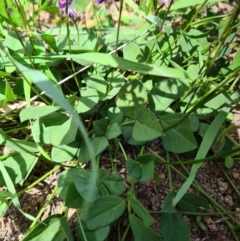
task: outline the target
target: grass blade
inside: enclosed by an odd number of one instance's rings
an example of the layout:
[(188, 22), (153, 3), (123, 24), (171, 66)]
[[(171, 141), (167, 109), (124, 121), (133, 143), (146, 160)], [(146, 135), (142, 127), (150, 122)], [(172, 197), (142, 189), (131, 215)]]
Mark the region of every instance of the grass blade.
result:
[[(229, 113), (230, 109), (229, 107), (224, 107), (218, 114), (214, 121), (212, 123), (209, 127), (203, 139), (195, 159), (200, 159), (205, 158), (218, 132), (226, 118), (227, 114)], [(201, 162), (193, 164), (189, 176), (182, 186), (181, 187), (173, 201), (173, 205), (175, 206), (180, 200), (187, 191), (194, 180), (197, 172), (198, 170), (201, 166), (202, 162)]]

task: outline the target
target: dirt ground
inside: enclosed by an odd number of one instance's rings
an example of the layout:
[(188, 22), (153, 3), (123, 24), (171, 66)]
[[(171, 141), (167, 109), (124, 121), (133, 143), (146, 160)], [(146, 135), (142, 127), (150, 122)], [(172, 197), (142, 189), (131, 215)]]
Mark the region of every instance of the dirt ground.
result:
[[(235, 211), (239, 212), (235, 217), (240, 223), (240, 197), (234, 191), (221, 170), (221, 167), (225, 167), (221, 159), (216, 161), (204, 163), (198, 172), (196, 180), (206, 192), (228, 211)], [(156, 165), (156, 171), (162, 180), (160, 183), (151, 180), (143, 183), (136, 183), (135, 188), (136, 196), (145, 207), (150, 211), (154, 211), (159, 210), (165, 197), (169, 192), (169, 187), (166, 165)], [(233, 239), (228, 236), (228, 230), (224, 220), (219, 216), (212, 216), (202, 221), (207, 229), (202, 230), (196, 220), (196, 217), (184, 216), (191, 230), (191, 241), (232, 241)], [(19, 198), (24, 211), (34, 216), (36, 216), (48, 197), (54, 190), (57, 181), (58, 173), (54, 173), (38, 185), (28, 191)], [(21, 239), (31, 223), (15, 208), (11, 205), (4, 217), (0, 218), (0, 241), (16, 241)], [(42, 220), (51, 215), (61, 212), (63, 205), (63, 200), (55, 195), (53, 201), (48, 204), (41, 217)], [(25, 186), (42, 176), (43, 173), (48, 171), (53, 167), (49, 164), (41, 162), (34, 169)], [(240, 163), (235, 162), (233, 168), (226, 170), (232, 181), (240, 191)], [(129, 187), (128, 178), (124, 162), (120, 157), (118, 163), (118, 170), (126, 183), (126, 187)], [(184, 180), (173, 172), (172, 177), (173, 186), (177, 190), (179, 189)], [(155, 145), (152, 143), (151, 145), (158, 154), (164, 157), (165, 155), (161, 143)], [(216, 7), (216, 12), (230, 11), (229, 5), (224, 5), (220, 2)], [(240, 112), (234, 110), (234, 118), (231, 124), (236, 125), (240, 125)], [(42, 25), (48, 25), (49, 21), (50, 15), (46, 13), (41, 16)], [(158, 222), (159, 218), (158, 214), (152, 214), (155, 221), (152, 228), (158, 232)], [(240, 128), (231, 134), (240, 145)], [(69, 211), (69, 220), (73, 225), (75, 218), (74, 209)], [(111, 164), (103, 158), (102, 163), (105, 168), (109, 168)], [(134, 157), (134, 152), (132, 148), (128, 148), (128, 157)], [(109, 240), (115, 241), (114, 234), (111, 234)], [(111, 11), (114, 15), (114, 7)], [(191, 187), (190, 191), (195, 191)], [(71, 227), (74, 231), (74, 226)], [(237, 234), (240, 236), (240, 232)]]

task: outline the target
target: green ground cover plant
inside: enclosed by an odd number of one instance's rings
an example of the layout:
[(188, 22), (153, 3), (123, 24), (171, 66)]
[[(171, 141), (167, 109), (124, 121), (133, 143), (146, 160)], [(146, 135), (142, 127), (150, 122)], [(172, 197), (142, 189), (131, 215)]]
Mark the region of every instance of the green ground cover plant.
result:
[[(216, 15), (211, 7), (219, 1), (215, 0), (179, 0), (167, 6), (161, 2), (150, 0), (139, 1), (138, 4), (131, 0), (115, 2), (118, 10), (118, 25), (117, 29), (108, 8), (98, 6), (101, 1), (75, 0), (68, 5), (63, 0), (59, 11), (59, 3), (50, 1), (2, 0), (0, 4), (0, 108), (0, 146), (11, 149), (10, 153), (0, 152), (0, 185), (7, 188), (0, 192), (0, 213), (2, 217), (12, 204), (26, 217), (33, 222), (22, 241), (51, 240), (74, 240), (74, 236), (70, 228), (66, 218), (69, 207), (77, 210), (76, 228), (78, 240), (99, 241), (107, 240), (111, 230), (118, 230), (118, 240), (143, 240), (186, 241), (190, 240), (190, 229), (183, 217), (184, 212), (198, 217), (199, 228), (205, 229), (200, 217), (212, 214), (207, 211), (214, 208), (214, 214), (224, 218), (232, 240), (239, 240), (240, 223), (232, 213), (228, 212), (219, 204), (196, 182), (195, 177), (203, 162), (217, 161), (226, 163), (224, 168), (231, 168), (239, 155), (240, 147), (228, 134), (239, 127), (228, 125), (233, 116), (231, 109), (238, 104), (240, 97), (239, 87), (240, 59), (239, 43), (235, 41), (239, 34), (239, 6), (235, 3), (231, 13)], [(18, 199), (21, 195), (59, 169), (60, 171), (57, 185), (46, 202), (50, 202), (54, 195), (59, 195), (64, 201), (64, 210), (66, 215), (55, 214), (40, 222), (44, 206), (36, 217), (24, 212)], [(159, 211), (159, 232), (151, 228), (153, 221), (151, 214), (136, 197), (134, 189), (135, 182), (145, 182), (152, 179), (162, 182), (155, 169), (155, 164), (168, 165), (169, 192)], [(24, 186), (33, 169), (40, 160), (52, 164), (52, 169), (30, 185)], [(130, 179), (130, 188), (126, 188), (113, 160), (121, 156)], [(42, 10), (50, 13), (58, 19), (54, 19), (57, 25), (44, 30), (38, 20)], [(85, 10), (90, 5), (94, 25), (89, 28), (86, 20), (79, 28), (78, 23), (77, 12)], [(175, 172), (185, 180), (176, 191), (171, 182), (171, 172)], [(158, 155), (150, 146), (150, 142), (161, 143), (167, 158)], [(111, 170), (104, 168), (101, 164), (102, 155), (110, 155)], [(124, 230), (120, 229), (121, 219), (125, 212), (129, 224)], [(132, 146), (137, 154), (136, 158), (128, 157), (127, 146)], [(188, 192), (190, 185), (201, 194), (201, 196)], [(33, 3), (39, 6), (30, 14), (26, 14)], [(10, 110), (5, 108), (16, 102), (21, 102)], [(37, 100), (43, 104), (37, 107), (32, 103)], [(6, 123), (15, 121), (15, 125), (9, 127)], [(240, 191), (231, 183), (238, 196)], [(18, 138), (17, 133), (25, 133)], [(67, 14), (59, 15), (60, 10)], [(171, 160), (171, 156), (175, 156), (175, 161)], [(200, 207), (206, 211), (201, 213)]]

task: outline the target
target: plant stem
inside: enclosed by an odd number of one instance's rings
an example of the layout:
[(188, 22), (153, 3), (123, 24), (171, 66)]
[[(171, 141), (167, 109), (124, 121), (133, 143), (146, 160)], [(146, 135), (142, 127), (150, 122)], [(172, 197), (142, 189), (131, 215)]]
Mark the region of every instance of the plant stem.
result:
[(36, 218), (36, 221), (32, 221), (34, 222), (30, 225), (29, 229), (32, 229), (36, 224), (37, 220), (40, 220), (41, 215), (42, 215), (46, 208), (52, 200), (57, 191), (57, 187), (55, 187), (50, 195), (45, 202), (43, 206), (39, 212)]

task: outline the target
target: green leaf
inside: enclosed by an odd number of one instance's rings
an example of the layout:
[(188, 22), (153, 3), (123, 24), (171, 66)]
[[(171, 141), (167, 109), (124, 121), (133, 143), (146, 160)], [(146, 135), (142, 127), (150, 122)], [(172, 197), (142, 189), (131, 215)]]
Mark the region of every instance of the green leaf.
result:
[(34, 47), (36, 54), (36, 55), (41, 56), (45, 56), (45, 47), (44, 42), (39, 39), (33, 39), (31, 40), (33, 47), (34, 45)]
[[(15, 55), (17, 54), (21, 56), (23, 56), (25, 52), (25, 48), (24, 50), (20, 41), (19, 42), (19, 37), (16, 33), (12, 32), (10, 32), (6, 37), (4, 41), (6, 47), (11, 50), (14, 51)], [(6, 69), (6, 71), (11, 72), (12, 72), (14, 68), (16, 67), (12, 66), (13, 69)], [(26, 41), (25, 44), (27, 45)], [(23, 41), (24, 43), (24, 40)], [(27, 49), (27, 46), (26, 47)]]
[(144, 17), (148, 20), (146, 21), (148, 21), (154, 25), (155, 25), (155, 27), (156, 29), (161, 27), (163, 23), (163, 20), (159, 18), (154, 15), (148, 15)]
[(2, 218), (9, 208), (8, 203), (6, 202), (0, 202), (0, 217)]
[(5, 89), (5, 93), (4, 93), (7, 100), (7, 101), (12, 102), (16, 99), (16, 97), (11, 87), (8, 83), (9, 82), (6, 82)]
[(198, 212), (199, 210), (199, 208), (203, 208), (207, 209), (211, 207), (210, 206), (208, 202), (205, 198), (195, 195), (197, 194), (190, 193), (186, 193), (178, 203), (178, 205), (181, 211), (192, 212)]
[(54, 36), (49, 34), (41, 34), (41, 37), (46, 43), (47, 44), (51, 47), (50, 48), (57, 53), (59, 51), (57, 45), (56, 46), (56, 41)]
[[(0, 204), (3, 198), (4, 199), (10, 197), (11, 197), (11, 196), (10, 192), (4, 191), (0, 191)], [(1, 216), (1, 215), (0, 214), (0, 216)]]
[(127, 199), (131, 207), (136, 215), (141, 218), (144, 224), (145, 228), (147, 228), (151, 226), (153, 222), (153, 220), (151, 216), (141, 203), (139, 202), (133, 194), (129, 193), (128, 194)]
[(38, 142), (41, 144), (50, 144), (51, 142), (51, 136), (55, 133), (59, 126), (60, 126), (70, 118), (66, 115), (62, 113), (55, 112), (48, 115), (41, 117), (35, 121), (32, 127), (32, 131), (36, 142)]
[[(17, 193), (13, 183), (5, 167), (4, 166), (2, 161), (0, 161), (0, 171), (4, 180), (5, 180), (5, 183), (10, 195), (11, 199), (12, 202), (17, 209), (27, 218), (33, 221), (36, 221), (36, 219), (32, 216), (29, 214), (24, 212), (21, 208), (20, 202), (19, 202)], [(1, 214), (5, 212), (7, 207), (6, 203), (4, 201), (4, 204), (0, 206), (0, 212)]]
[(89, 205), (89, 202), (85, 199), (80, 194), (76, 188), (75, 184), (74, 183), (70, 183), (66, 188), (65, 205), (67, 207), (71, 208), (80, 209), (84, 208)]
[(128, 44), (123, 50), (123, 54), (124, 58), (125, 59), (138, 62), (140, 63), (143, 62), (143, 55), (142, 51), (139, 46), (135, 43), (131, 42), (133, 43)]
[(107, 96), (102, 100), (108, 100), (114, 98), (119, 92), (121, 88), (125, 83), (124, 77), (123, 74), (118, 72), (119, 71), (114, 71), (112, 74), (112, 72), (108, 74), (107, 78), (107, 82), (109, 87), (108, 86), (108, 91)]
[(178, 153), (182, 153), (187, 152), (193, 150), (197, 148), (197, 143), (193, 134), (191, 124), (188, 118), (187, 118), (183, 120), (182, 119), (184, 115), (182, 114), (171, 114), (164, 116), (162, 119), (163, 126), (166, 128), (166, 127), (171, 126), (175, 124), (179, 121), (182, 120), (181, 122), (166, 132), (164, 136), (160, 137), (162, 138), (163, 145), (166, 150), (171, 152)]
[(60, 145), (52, 148), (51, 153), (51, 157), (54, 162), (56, 162), (60, 163), (70, 161), (76, 154), (78, 150), (79, 146), (79, 142), (75, 142), (67, 145)]
[(6, 96), (0, 93), (0, 107), (3, 107), (7, 101)]
[(32, 107), (24, 108), (20, 113), (20, 121), (22, 122), (29, 119), (36, 119), (41, 117), (44, 116), (48, 115), (59, 110), (59, 107), (51, 106), (36, 106)]
[(138, 112), (144, 109), (147, 99), (147, 94), (145, 89), (143, 85), (140, 81), (136, 80), (133, 80), (133, 81), (126, 83), (121, 89), (118, 96), (116, 104), (126, 115), (132, 118), (136, 118), (138, 114)]
[(88, 112), (90, 110), (95, 107), (99, 100), (99, 96), (97, 91), (94, 89), (88, 88), (90, 89), (88, 89), (82, 93), (81, 94), (81, 98), (80, 96), (79, 101), (76, 107), (76, 111), (80, 114)]
[(192, 132), (194, 132), (198, 131), (199, 127), (199, 120), (196, 115), (191, 115), (187, 118), (189, 118), (191, 124)]
[(115, 122), (120, 124), (123, 121), (124, 117), (124, 113), (117, 107), (110, 107), (108, 110), (107, 114), (108, 114), (109, 121), (113, 123)]
[(21, 240), (24, 241), (33, 241), (46, 240), (46, 237), (48, 241), (54, 241), (58, 240), (59, 241), (63, 241), (67, 239), (69, 241), (73, 241), (74, 239), (67, 222), (65, 217), (61, 216), (63, 215), (57, 214), (59, 215), (54, 215), (49, 217), (41, 222), (40, 222)]
[(60, 125), (56, 127), (53, 133), (52, 133), (50, 141), (51, 141), (51, 144), (56, 146), (68, 144), (76, 140), (76, 135), (78, 130), (77, 126), (74, 121), (72, 117), (69, 118), (69, 119)]
[(96, 136), (104, 136), (107, 129), (108, 124), (108, 120), (105, 118), (103, 119), (99, 119), (94, 121), (93, 124), (93, 130)]
[[(142, 145), (146, 142), (141, 142), (134, 139), (132, 135), (133, 127), (133, 125), (124, 125), (122, 126), (121, 127), (122, 133), (124, 138), (128, 144), (133, 145)], [(122, 123), (127, 122), (127, 120), (125, 121)]]
[(142, 173), (141, 176), (140, 181), (146, 181), (150, 179), (154, 176), (154, 169), (155, 165), (154, 160), (155, 160), (155, 156), (150, 154), (145, 154), (138, 157), (137, 157), (136, 161), (140, 163), (141, 165), (141, 169)]
[[(109, 143), (105, 136), (101, 136), (103, 137), (97, 137), (91, 140), (91, 143), (96, 156), (102, 152), (106, 149)], [(79, 157), (78, 155), (78, 160), (81, 162), (88, 162), (90, 159), (90, 155), (89, 155), (87, 147), (84, 142), (82, 142), (80, 148)]]
[[(218, 132), (217, 135), (214, 140), (211, 146), (211, 150), (215, 153), (218, 153), (223, 150), (223, 148), (225, 145), (225, 137), (220, 140), (218, 139), (220, 134), (220, 132)], [(200, 123), (199, 130), (198, 129), (198, 133), (203, 139), (209, 127), (209, 125), (205, 123)]]
[(240, 49), (238, 50), (237, 51), (234, 57), (232, 62), (233, 68), (234, 69), (239, 67), (240, 55)]
[(104, 185), (110, 194), (115, 195), (120, 195), (124, 192), (125, 188), (125, 185), (123, 180), (118, 172), (112, 173), (111, 173), (107, 170), (103, 169), (100, 169), (99, 172), (99, 179), (98, 179), (102, 186), (103, 185)]
[(3, 130), (0, 128), (0, 144), (1, 144), (5, 141), (6, 137), (6, 136)]
[(156, 182), (161, 183), (162, 181), (161, 177), (158, 175), (156, 171), (154, 171), (153, 178)]
[(153, 112), (157, 113), (165, 111), (170, 105), (170, 104), (178, 98), (177, 94), (178, 92), (178, 88), (177, 81), (174, 79), (166, 79), (162, 80), (154, 86), (151, 90), (149, 94), (149, 102), (150, 108)]
[(134, 139), (135, 139), (138, 141), (150, 141), (162, 136), (163, 133), (159, 122), (154, 114), (148, 109), (144, 109), (140, 111), (139, 111), (138, 115), (137, 120), (134, 125), (132, 134)]
[(118, 123), (114, 122), (116, 123), (111, 124), (107, 130), (105, 134), (105, 137), (109, 140), (116, 138), (122, 133), (121, 128)]
[[(119, 68), (125, 70), (134, 71), (151, 75), (162, 76), (172, 78), (188, 78), (187, 73), (183, 70), (176, 69), (163, 66), (158, 66), (143, 64), (136, 62), (131, 61), (118, 57), (106, 54), (100, 53), (84, 53), (73, 57), (76, 59), (79, 59), (87, 61), (94, 63), (96, 63), (115, 68)], [(74, 56), (70, 56), (68, 57), (72, 57)]]
[[(38, 159), (39, 158), (31, 154), (27, 153), (23, 152), (25, 153), (16, 153), (3, 160), (2, 163), (7, 171), (11, 179), (14, 184), (20, 184), (22, 185), (27, 178), (31, 171), (35, 165)], [(2, 175), (0, 175), (0, 186), (4, 186), (5, 185), (5, 181)]]
[(99, 112), (101, 117), (103, 118), (107, 118), (108, 116), (108, 109), (112, 107), (115, 107), (115, 103), (108, 103), (104, 104), (101, 108)]
[(98, 199), (85, 209), (81, 212), (80, 217), (81, 219), (89, 230), (95, 230), (106, 226), (110, 224), (120, 217), (124, 211), (125, 209), (125, 203), (123, 199), (121, 197), (113, 195), (107, 195), (109, 196), (104, 196)]
[(16, 2), (12, 0), (3, 0), (5, 1), (0, 1), (0, 6), (1, 12), (0, 10), (0, 15), (8, 24), (12, 25), (12, 23), (16, 26), (23, 26), (23, 20), (20, 12), (17, 6), (20, 2)]
[(12, 139), (7, 139), (5, 142), (5, 146), (6, 146), (11, 149), (11, 150), (16, 151), (20, 153), (24, 152), (31, 153), (37, 152), (39, 151), (36, 144), (34, 142), (22, 140), (14, 139), (10, 138)]
[(85, 180), (90, 180), (91, 174), (90, 172), (81, 168), (72, 168), (66, 170), (61, 173), (58, 179), (58, 184), (57, 182), (58, 190), (58, 194), (61, 198), (65, 198), (67, 194), (67, 190), (68, 186), (76, 180), (80, 179)]
[(162, 241), (162, 239), (159, 234), (158, 236), (152, 229), (148, 228), (150, 227), (146, 228), (143, 222), (135, 216), (131, 214), (129, 216), (129, 220), (130, 224), (134, 237), (134, 241), (144, 241), (148, 240), (155, 241)]
[[(96, 200), (98, 196), (98, 194), (97, 185), (96, 185), (93, 187), (89, 180), (86, 180), (79, 178), (75, 180), (74, 179), (74, 183), (77, 190), (83, 198), (87, 200), (88, 202), (92, 202)], [(91, 190), (92, 190), (92, 192), (88, 191)]]
[(139, 163), (131, 159), (128, 159), (126, 162), (126, 168), (129, 175), (129, 176), (137, 178), (140, 178), (142, 174), (141, 168)]
[(154, 161), (150, 161), (152, 162), (149, 162), (142, 164), (142, 174), (140, 180), (141, 181), (146, 181), (150, 179), (154, 176), (154, 171), (155, 165)]
[[(205, 158), (215, 138), (226, 118), (227, 114), (230, 110), (230, 108), (228, 107), (224, 107), (218, 114), (214, 120), (209, 127), (203, 139), (195, 159), (197, 160), (203, 158)], [(173, 201), (173, 205), (176, 205), (187, 191), (194, 180), (197, 172), (199, 168), (200, 168), (202, 163), (200, 162), (198, 163), (194, 163), (189, 174), (189, 176), (181, 187)]]
[(229, 101), (230, 97), (228, 99), (226, 95), (227, 94), (219, 93), (218, 95), (213, 98), (211, 98), (211, 100), (204, 104), (205, 106), (214, 110), (218, 110), (220, 107), (224, 105)]
[[(170, 11), (174, 11), (178, 9), (191, 7), (192, 6), (199, 5), (203, 3), (203, 1), (201, 0), (190, 1), (186, 0), (180, 0), (182, 1), (178, 1), (172, 5)], [(208, 0), (208, 2), (206, 3), (210, 4), (220, 2), (217, 0)]]
[(105, 186), (101, 184), (101, 182), (98, 183), (98, 188), (100, 196), (110, 195), (108, 194), (110, 194), (108, 190)]
[(96, 75), (92, 75), (85, 78), (86, 83), (89, 88), (95, 89), (98, 93), (100, 97), (104, 97), (106, 95), (107, 91), (108, 85), (105, 79), (101, 76)]
[(189, 241), (190, 239), (190, 231), (188, 226), (184, 220), (181, 215), (177, 210), (175, 213), (163, 213), (161, 214), (160, 223), (160, 231), (163, 237), (164, 241), (177, 241), (175, 240), (182, 241)]
[[(71, 53), (87, 52), (96, 50), (96, 45), (98, 42), (98, 36), (96, 31), (92, 28), (79, 28), (77, 29), (78, 33), (77, 36), (70, 35), (70, 38), (72, 38), (72, 41), (75, 41), (74, 45), (71, 45)], [(77, 1), (74, 1), (72, 4), (73, 8), (76, 9), (80, 6), (79, 5), (74, 8), (74, 6)], [(64, 49), (65, 51), (69, 52), (69, 48), (67, 44)], [(79, 59), (77, 59), (73, 58), (73, 61), (80, 62)], [(80, 12), (84, 12), (86, 10), (85, 8)], [(83, 0), (81, 0), (81, 2), (82, 4)], [(90, 2), (89, 0), (87, 1)], [(73, 32), (72, 30), (71, 33)]]
[[(106, 240), (107, 237), (110, 231), (110, 225), (104, 227), (91, 231), (83, 228), (83, 232), (82, 231), (80, 227), (79, 221), (76, 227), (77, 233), (79, 240), (84, 240), (84, 236), (86, 237), (86, 240), (91, 241), (102, 241)], [(84, 226), (84, 223), (81, 224)], [(84, 234), (83, 233), (84, 232)]]
[(230, 156), (227, 156), (225, 159), (225, 163), (224, 161), (225, 167), (229, 168), (229, 169), (233, 167), (234, 163), (234, 159)]
[(166, 197), (163, 203), (162, 212), (167, 213), (175, 213), (176, 211), (176, 210), (173, 205), (174, 204), (172, 204), (175, 193), (175, 192), (173, 189)]
[[(30, 69), (28, 68), (11, 58), (11, 56), (7, 53), (8, 57), (15, 65), (21, 73), (25, 78), (31, 80), (35, 85), (36, 83), (37, 87), (46, 92), (46, 94), (50, 97), (62, 108), (68, 112), (70, 116), (72, 116), (74, 122), (78, 128), (84, 141), (86, 144), (88, 152), (91, 158), (92, 174), (90, 179), (90, 183), (91, 182), (93, 189), (95, 185), (97, 180), (97, 171), (96, 162), (94, 154), (94, 151), (89, 139), (88, 134), (81, 120), (78, 115), (63, 94), (52, 82), (44, 73), (38, 70), (34, 69)], [(47, 134), (43, 131), (44, 127), (42, 125), (39, 130), (38, 126), (36, 127), (39, 131), (40, 138), (42, 133)], [(59, 121), (55, 119), (52, 125), (56, 125), (54, 124)], [(43, 118), (45, 117), (40, 117)], [(50, 128), (49, 129), (52, 131)]]
[(87, 9), (86, 8), (90, 1), (88, 0), (75, 0), (72, 5), (73, 8), (81, 12), (83, 12)]
[(155, 161), (156, 157), (154, 155), (150, 154), (145, 154), (138, 156), (136, 160), (138, 162), (144, 164), (150, 162)]

